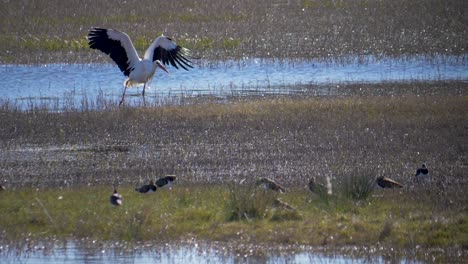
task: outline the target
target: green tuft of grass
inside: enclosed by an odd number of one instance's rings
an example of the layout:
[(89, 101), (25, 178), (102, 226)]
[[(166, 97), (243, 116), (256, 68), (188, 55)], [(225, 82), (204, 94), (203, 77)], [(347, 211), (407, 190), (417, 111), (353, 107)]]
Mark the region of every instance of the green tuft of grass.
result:
[(281, 208), (279, 209), (274, 211), (271, 216), (269, 220), (272, 221), (278, 222), (283, 221), (298, 221), (303, 220), (303, 216), (301, 215), (299, 211), (295, 210), (285, 210)]
[(226, 204), (226, 219), (229, 221), (248, 220), (257, 219), (264, 219), (267, 215), (268, 209), (273, 205), (277, 195), (275, 192), (258, 188), (254, 184), (246, 185), (240, 185), (232, 183), (228, 185), (229, 187), (229, 195)]
[(370, 197), (373, 191), (375, 184), (375, 175), (371, 169), (371, 171), (359, 169), (355, 171), (351, 172), (351, 174), (343, 177), (339, 190), (341, 191), (341, 195), (350, 198), (354, 200), (364, 200)]

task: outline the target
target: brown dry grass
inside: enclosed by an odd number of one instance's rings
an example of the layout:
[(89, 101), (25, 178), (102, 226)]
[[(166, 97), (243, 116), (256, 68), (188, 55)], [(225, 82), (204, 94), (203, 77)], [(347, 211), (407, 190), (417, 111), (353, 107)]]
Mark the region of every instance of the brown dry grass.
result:
[[(377, 96), (372, 94), (365, 96), (255, 99), (235, 100), (228, 104), (208, 102), (179, 106), (166, 106), (154, 108), (112, 108), (100, 111), (93, 110), (54, 112), (38, 109), (19, 111), (10, 106), (0, 108), (0, 132), (2, 179), (12, 186), (61, 186), (95, 184), (136, 183), (164, 174), (177, 174), (185, 182), (221, 182), (259, 177), (272, 177), (287, 186), (303, 186), (312, 174), (323, 180), (327, 174), (337, 180), (361, 171), (375, 172), (375, 176), (388, 176), (407, 184), (420, 164), (425, 161), (440, 184), (466, 186), (464, 171), (467, 165), (466, 132), (467, 109), (466, 88), (459, 88), (462, 95), (432, 95), (428, 92), (421, 95)], [(399, 90), (398, 84), (389, 84), (388, 90)], [(448, 91), (451, 84), (442, 84)]]
[(108, 27), (124, 31), (130, 34), (140, 52), (159, 34), (163, 33), (174, 38), (206, 59), (220, 59), (250, 57), (296, 58), (335, 58), (345, 55), (405, 56), (419, 54), (433, 55), (438, 54), (460, 55), (466, 53), (468, 20), (466, 15), (467, 7), (463, 0), (440, 1), (436, 0), (331, 1), (325, 0), (284, 1), (278, 0), (265, 2), (253, 1), (219, 1), (211, 0), (199, 2), (187, 1), (74, 1), (55, 1), (14, 2), (5, 0), (1, 7), (0, 40), (0, 62), (15, 63), (26, 63), (107, 61), (106, 56), (88, 50), (86, 40), (87, 31), (93, 26)]

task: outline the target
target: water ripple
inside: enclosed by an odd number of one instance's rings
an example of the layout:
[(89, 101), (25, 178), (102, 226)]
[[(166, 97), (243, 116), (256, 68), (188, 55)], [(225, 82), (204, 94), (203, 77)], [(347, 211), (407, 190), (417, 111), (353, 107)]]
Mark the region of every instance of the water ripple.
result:
[[(277, 93), (276, 87), (282, 87), (282, 92), (287, 91), (289, 87), (299, 84), (351, 83), (356, 82), (376, 83), (388, 81), (441, 80), (468, 80), (468, 55), (460, 57), (429, 57), (419, 56), (403, 59), (364, 57), (366, 59), (350, 57), (343, 62), (314, 60), (308, 61), (253, 59), (217, 62), (202, 61), (193, 69), (189, 71), (179, 70), (169, 67), (170, 75), (161, 72), (157, 72), (152, 84), (153, 89), (149, 91), (150, 94), (162, 96), (185, 95), (209, 95), (223, 96), (251, 90), (267, 93)], [(93, 98), (100, 93), (112, 97), (119, 97), (123, 89), (122, 85), (125, 78), (116, 65), (110, 64), (55, 64), (33, 65), (0, 65), (0, 72), (3, 82), (2, 97), (14, 100), (23, 99), (33, 100), (38, 99), (60, 98), (68, 94), (83, 95)], [(141, 87), (137, 90), (133, 89), (129, 93), (140, 93)]]

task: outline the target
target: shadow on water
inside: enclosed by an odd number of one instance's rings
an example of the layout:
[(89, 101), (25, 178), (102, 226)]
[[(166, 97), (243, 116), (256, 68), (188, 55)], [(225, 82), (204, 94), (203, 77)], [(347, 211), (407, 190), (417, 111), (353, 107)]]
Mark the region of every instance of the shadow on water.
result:
[[(73, 241), (57, 242), (43, 242), (21, 246), (14, 246), (4, 245), (0, 247), (0, 262), (5, 263), (144, 263), (271, 263), (387, 263), (419, 263), (429, 261), (434, 261), (443, 254), (436, 251), (423, 253), (430, 259), (416, 260), (417, 250), (402, 253), (381, 247), (348, 247), (337, 249), (316, 248), (305, 246), (279, 246), (249, 245), (217, 242), (207, 243), (192, 240), (175, 244), (161, 244), (143, 243), (133, 244), (122, 242)], [(457, 259), (457, 252), (452, 252), (452, 258)], [(447, 256), (443, 256), (446, 261)]]
[[(169, 66), (170, 75), (157, 72), (148, 95), (161, 99), (200, 96), (230, 96), (296, 94), (302, 92), (296, 87), (313, 84), (362, 83), (468, 80), (468, 56), (437, 56), (433, 57), (419, 56), (404, 58), (349, 57), (331, 61), (315, 60), (291, 60), (249, 59), (218, 62), (202, 61), (193, 69), (189, 71), (177, 70)], [(2, 94), (4, 99), (30, 102), (59, 100), (68, 95), (72, 95), (79, 102), (84, 95), (93, 98), (100, 95), (117, 101), (123, 90), (123, 82), (125, 78), (116, 65), (110, 64), (56, 64), (34, 65), (0, 65), (0, 71), (2, 78)], [(128, 91), (129, 98), (141, 93), (141, 87)]]

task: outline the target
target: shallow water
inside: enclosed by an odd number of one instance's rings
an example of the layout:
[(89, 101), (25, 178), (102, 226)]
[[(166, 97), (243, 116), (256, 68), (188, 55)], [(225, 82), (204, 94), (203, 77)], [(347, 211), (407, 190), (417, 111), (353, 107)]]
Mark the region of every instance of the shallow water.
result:
[[(460, 57), (430, 57), (418, 56), (402, 59), (377, 59), (373, 57), (347, 58), (340, 62), (332, 61), (295, 61), (291, 60), (281, 61), (254, 59), (246, 59), (238, 61), (214, 62), (201, 61), (195, 68), (188, 71), (168, 67), (170, 74), (158, 71), (151, 85), (153, 89), (149, 90), (147, 95), (160, 97), (210, 95), (218, 96), (241, 95), (286, 94), (295, 93), (293, 85), (371, 82), (429, 80), (468, 80), (468, 55)], [(99, 95), (118, 99), (123, 90), (122, 85), (125, 78), (116, 65), (110, 64), (56, 64), (34, 65), (0, 65), (0, 72), (2, 79), (2, 98), (15, 101), (20, 100), (43, 100), (56, 99), (71, 96), (82, 99), (85, 94), (87, 98), (95, 98)], [(137, 94), (141, 92), (141, 88), (128, 90), (128, 94)]]
[(246, 248), (240, 251), (233, 250), (223, 244), (210, 245), (194, 243), (171, 246), (167, 244), (156, 246), (151, 244), (134, 247), (118, 243), (104, 246), (94, 242), (85, 244), (72, 242), (45, 244), (40, 243), (35, 246), (24, 247), (20, 250), (6, 246), (0, 246), (0, 263), (7, 263), (122, 263), (385, 263), (389, 261), (405, 263), (417, 263), (416, 261), (397, 257), (384, 257), (373, 254), (366, 257), (358, 257), (349, 255), (329, 254), (318, 253), (306, 247), (298, 250), (292, 250), (285, 251), (280, 248), (260, 250), (256, 247)]

